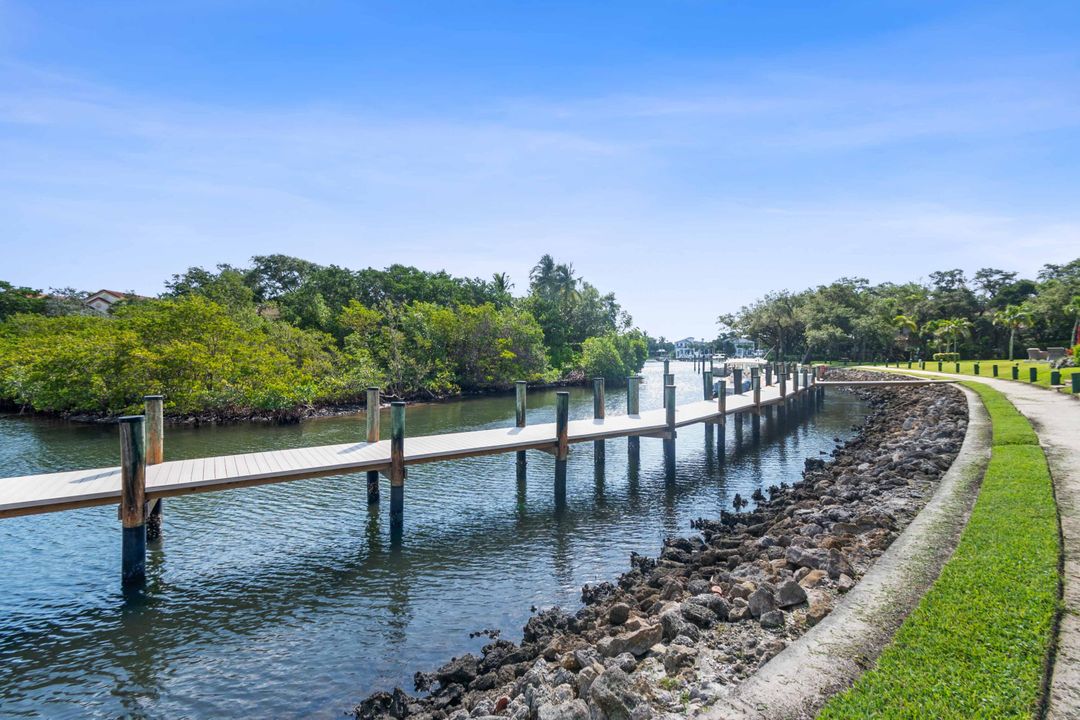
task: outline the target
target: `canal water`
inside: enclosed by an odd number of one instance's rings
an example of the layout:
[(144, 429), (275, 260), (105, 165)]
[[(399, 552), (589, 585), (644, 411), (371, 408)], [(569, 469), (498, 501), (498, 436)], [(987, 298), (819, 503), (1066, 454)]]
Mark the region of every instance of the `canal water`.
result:
[[(120, 528), (114, 506), (0, 521), (0, 717), (103, 718), (339, 717), (370, 692), (399, 685), (411, 691), (411, 676), (487, 642), (468, 634), (491, 627), (516, 641), (532, 607), (579, 607), (582, 584), (612, 579), (627, 569), (631, 551), (655, 557), (665, 536), (690, 534), (689, 521), (731, 509), (732, 496), (798, 478), (805, 459), (833, 448), (833, 437), (848, 438), (867, 410), (862, 401), (835, 391), (820, 411), (782, 427), (764, 422), (756, 443), (748, 417), (740, 439), (730, 423), (723, 452), (706, 440), (703, 425), (679, 429), (674, 476), (666, 472), (660, 440), (642, 439), (638, 467), (628, 463), (626, 439), (607, 441), (605, 464), (594, 464), (592, 443), (571, 446), (565, 502), (555, 503), (552, 456), (530, 452), (525, 483), (518, 483), (513, 454), (409, 467), (403, 542), (391, 544), (387, 506), (368, 511), (363, 473), (167, 499), (163, 545), (149, 554), (147, 591), (133, 598), (120, 593)], [(117, 429), (0, 415), (0, 475), (7, 476), (115, 464), (118, 453)], [(365, 434), (362, 415), (281, 427), (258, 425), (166, 429), (166, 460), (355, 441)], [(503, 396), (408, 407), (409, 435), (513, 425), (513, 396)], [(701, 399), (701, 378), (689, 363), (674, 363), (680, 403)], [(661, 365), (648, 363), (640, 397), (643, 411), (661, 405)], [(554, 392), (530, 392), (528, 422), (551, 422), (554, 416)], [(571, 418), (592, 417), (591, 389), (571, 390)], [(608, 414), (625, 413), (625, 390), (612, 387), (607, 394)]]

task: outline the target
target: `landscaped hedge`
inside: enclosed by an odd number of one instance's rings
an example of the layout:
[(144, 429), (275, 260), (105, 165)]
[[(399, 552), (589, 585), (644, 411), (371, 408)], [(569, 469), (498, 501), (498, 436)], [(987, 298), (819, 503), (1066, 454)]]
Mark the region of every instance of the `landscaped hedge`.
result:
[(960, 354), (955, 352), (940, 352), (933, 354), (932, 358), (934, 361), (953, 362), (960, 360)]

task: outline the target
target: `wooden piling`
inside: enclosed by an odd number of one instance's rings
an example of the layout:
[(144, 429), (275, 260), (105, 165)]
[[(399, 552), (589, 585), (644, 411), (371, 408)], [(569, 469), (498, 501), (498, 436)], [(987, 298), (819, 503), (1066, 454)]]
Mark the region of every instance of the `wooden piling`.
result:
[[(526, 427), (527, 381), (515, 381), (515, 411), (516, 427), (521, 428)], [(521, 476), (526, 467), (527, 459), (525, 450), (516, 451), (516, 465), (519, 471), (518, 475)]]
[[(594, 419), (604, 419), (606, 415), (605, 406), (605, 382), (603, 377), (598, 377), (593, 379), (593, 415)], [(594, 460), (598, 460), (603, 461), (605, 453), (605, 442), (602, 438), (593, 441), (594, 451)]]
[(761, 410), (761, 378), (755, 367), (751, 374), (752, 389), (753, 393), (754, 413), (755, 417), (760, 416)]
[(668, 384), (664, 386), (665, 404), (665, 418), (666, 422), (667, 436), (664, 441), (665, 452), (669, 451), (673, 452), (676, 433), (676, 386), (673, 384)]
[(733, 386), (734, 394), (742, 394), (742, 376), (743, 372), (742, 368), (737, 367), (733, 369)]
[(146, 437), (144, 416), (122, 416), (119, 421), (121, 456), (121, 499), (120, 516), (122, 524), (122, 584), (130, 586), (143, 583), (145, 579), (146, 547), (145, 498)]
[(403, 524), (404, 485), (406, 477), (404, 458), (405, 420), (405, 403), (401, 401), (393, 401), (391, 405), (391, 415), (390, 480), (391, 498), (390, 519), (392, 528), (401, 528)]
[(786, 374), (783, 368), (783, 365), (781, 365), (781, 369), (778, 374), (779, 393), (782, 403), (786, 393)]
[[(665, 387), (670, 384), (674, 384), (674, 374), (669, 373), (665, 373), (663, 377), (663, 386)], [(662, 393), (662, 397), (663, 407), (666, 407), (667, 402), (667, 398), (666, 394)]]
[[(366, 398), (366, 443), (377, 443), (380, 438), (380, 389), (376, 387), (368, 387)], [(367, 481), (367, 499), (369, 506), (378, 504), (380, 500), (380, 479), (378, 471), (368, 471), (366, 475)]]
[[(713, 398), (713, 388), (712, 371), (708, 370), (703, 373), (703, 399), (710, 402)], [(712, 432), (712, 423), (705, 421), (705, 433), (711, 444)]]
[(766, 364), (765, 369), (765, 386), (772, 386), (772, 381), (773, 369), (771, 364)]
[(568, 456), (569, 447), (568, 438), (568, 419), (569, 393), (564, 391), (556, 392), (556, 461), (565, 461)]
[(717, 403), (719, 415), (719, 420), (720, 424), (726, 424), (726, 408), (727, 380), (722, 378), (719, 381), (717, 392)]
[[(146, 395), (144, 399), (144, 409), (146, 420), (146, 466), (163, 463), (163, 437), (164, 433), (163, 418), (163, 395)], [(158, 498), (150, 502), (146, 516), (146, 528), (147, 542), (153, 543), (161, 541), (163, 516), (163, 498)]]
[[(642, 375), (632, 375), (627, 378), (627, 414), (632, 416), (639, 415), (640, 411), (640, 384), (642, 379)], [(634, 436), (628, 437), (628, 452), (632, 461), (639, 452), (640, 446), (640, 438)]]

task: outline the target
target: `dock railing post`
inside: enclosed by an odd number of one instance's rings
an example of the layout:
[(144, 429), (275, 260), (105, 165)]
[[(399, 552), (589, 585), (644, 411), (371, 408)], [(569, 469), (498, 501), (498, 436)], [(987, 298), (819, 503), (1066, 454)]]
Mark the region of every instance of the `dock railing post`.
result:
[[(606, 415), (605, 404), (605, 381), (603, 377), (598, 377), (593, 379), (593, 415), (594, 419), (604, 419)], [(605, 453), (605, 443), (604, 439), (594, 440), (594, 462), (597, 461), (603, 462)]]
[[(368, 387), (366, 394), (366, 443), (377, 443), (380, 438), (380, 391), (379, 387)], [(373, 470), (367, 472), (367, 501), (369, 506), (378, 504), (380, 500), (380, 480), (378, 471)]]
[(140, 584), (145, 581), (146, 547), (145, 500), (146, 439), (144, 416), (124, 416), (119, 419), (121, 458), (121, 499), (120, 514), (122, 525), (122, 584), (128, 586)]
[[(515, 381), (515, 411), (516, 427), (521, 428), (526, 427), (527, 381)], [(527, 460), (525, 450), (520, 450), (516, 452), (516, 465), (519, 475), (525, 470)]]
[(406, 476), (404, 460), (405, 416), (406, 403), (401, 401), (393, 401), (391, 405), (390, 492), (391, 490), (391, 506), (390, 511), (391, 529), (401, 530), (403, 524), (404, 487)]
[[(144, 409), (146, 420), (146, 466), (160, 464), (163, 460), (163, 437), (164, 433), (163, 410), (163, 395), (146, 395), (144, 399)], [(153, 543), (161, 541), (163, 514), (163, 498), (159, 498), (150, 502), (146, 514), (146, 527), (147, 542)]]

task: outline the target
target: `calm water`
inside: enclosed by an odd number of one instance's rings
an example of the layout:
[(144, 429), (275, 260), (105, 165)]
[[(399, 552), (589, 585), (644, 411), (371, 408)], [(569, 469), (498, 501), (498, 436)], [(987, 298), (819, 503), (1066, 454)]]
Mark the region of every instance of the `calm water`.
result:
[[(400, 685), (411, 691), (411, 674), (484, 644), (469, 632), (494, 627), (516, 641), (532, 606), (578, 606), (581, 584), (610, 579), (627, 569), (630, 551), (656, 555), (664, 536), (689, 533), (688, 521), (729, 508), (733, 495), (798, 477), (804, 458), (832, 448), (832, 437), (847, 438), (866, 410), (859, 400), (834, 392), (821, 412), (783, 430), (764, 423), (756, 446), (748, 419), (739, 445), (730, 424), (723, 463), (700, 425), (679, 430), (675, 477), (665, 476), (660, 440), (642, 439), (638, 471), (628, 468), (626, 440), (608, 441), (605, 466), (595, 467), (591, 443), (572, 446), (565, 506), (554, 503), (552, 457), (530, 452), (527, 481), (516, 482), (514, 454), (410, 467), (406, 488), (404, 543), (391, 547), (387, 506), (369, 513), (362, 474), (167, 499), (163, 546), (150, 552), (146, 595), (125, 599), (119, 589), (120, 529), (114, 506), (0, 521), (0, 716), (209, 718), (246, 716), (337, 717), (372, 690)], [(0, 416), (0, 476), (114, 464), (119, 450), (115, 429)], [(290, 427), (167, 428), (166, 459), (353, 441), (363, 436), (363, 417), (318, 420)], [(503, 396), (407, 409), (409, 434), (513, 425), (513, 397)], [(699, 399), (702, 384), (689, 363), (675, 363), (680, 403)], [(641, 409), (660, 407), (660, 364), (648, 364)], [(554, 392), (532, 392), (529, 422), (553, 420)], [(592, 416), (591, 390), (572, 391), (571, 418)], [(608, 391), (608, 413), (625, 412), (625, 390)]]

